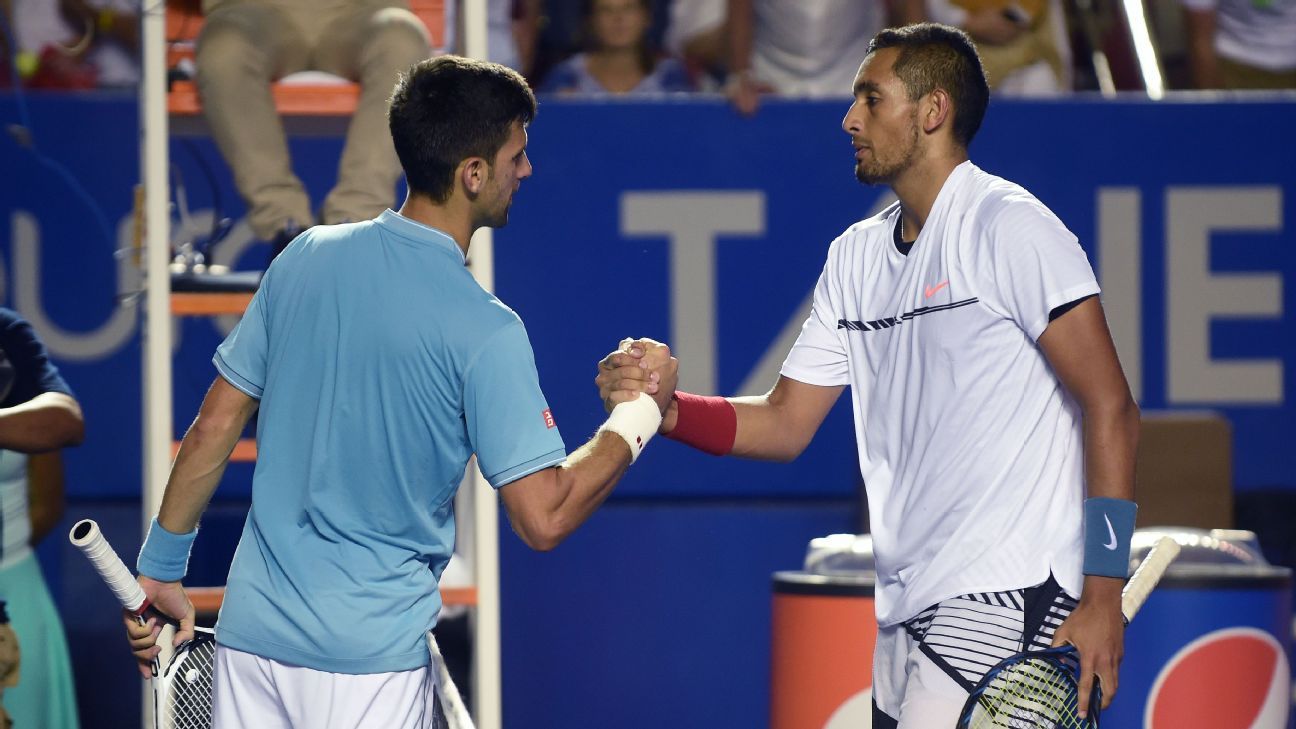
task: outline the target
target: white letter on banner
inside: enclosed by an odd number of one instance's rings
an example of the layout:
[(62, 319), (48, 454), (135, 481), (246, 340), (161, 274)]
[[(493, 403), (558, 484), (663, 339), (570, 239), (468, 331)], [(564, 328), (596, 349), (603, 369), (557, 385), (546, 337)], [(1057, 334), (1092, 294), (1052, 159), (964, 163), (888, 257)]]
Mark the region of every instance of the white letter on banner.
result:
[(1142, 399), (1142, 353), (1141, 218), (1141, 195), (1137, 188), (1099, 188), (1097, 201), (1098, 211), (1098, 227), (1097, 254), (1100, 282), (1103, 290), (1102, 301), (1118, 356), (1135, 400)]
[(1167, 363), (1167, 401), (1171, 403), (1229, 403), (1280, 404), (1283, 400), (1283, 365), (1280, 359), (1221, 362), (1211, 358), (1210, 325), (1212, 317), (1282, 317), (1281, 276), (1270, 273), (1211, 274), (1210, 267), (1210, 236), (1212, 231), (1281, 231), (1281, 191), (1280, 187), (1245, 187), (1168, 188), (1166, 195)]
[(670, 246), (670, 314), (672, 351), (688, 358), (681, 370), (680, 388), (708, 395), (717, 393), (716, 340), (715, 252), (716, 238), (720, 234), (758, 236), (765, 233), (765, 199), (762, 191), (726, 192), (625, 192), (621, 198), (621, 234), (627, 236), (666, 236)]
[[(43, 308), (40, 283), (40, 233), (35, 217), (28, 212), (14, 211), (12, 218), (12, 251), (15, 280), (15, 309), (29, 321), (54, 357), (70, 361), (92, 361), (106, 358), (126, 344), (134, 333), (138, 314), (135, 306), (123, 305), (113, 306), (107, 322), (99, 328), (83, 334), (62, 329), (50, 319)], [(123, 295), (136, 286), (139, 277), (128, 255), (116, 260), (118, 293)], [(119, 225), (118, 240), (130, 240), (129, 230), (130, 220), (126, 219)], [(101, 303), (107, 309), (111, 299)]]

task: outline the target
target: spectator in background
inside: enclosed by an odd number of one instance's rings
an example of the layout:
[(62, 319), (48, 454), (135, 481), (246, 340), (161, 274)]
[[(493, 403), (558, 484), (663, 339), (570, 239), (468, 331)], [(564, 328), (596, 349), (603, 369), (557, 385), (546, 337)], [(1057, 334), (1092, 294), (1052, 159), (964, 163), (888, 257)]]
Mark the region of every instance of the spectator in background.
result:
[(658, 56), (648, 37), (653, 11), (651, 0), (582, 0), (584, 50), (550, 70), (540, 87), (541, 92), (627, 95), (691, 91), (693, 87), (682, 64), (673, 58)]
[(79, 444), (84, 434), (80, 407), (29, 324), (11, 310), (0, 308), (0, 533), (0, 600), (5, 601), (11, 624), (23, 649), (18, 684), (4, 691), (4, 706), (17, 728), (76, 729), (78, 722), (70, 659), (64, 632), (32, 547), (55, 527), (63, 512), (63, 473), (57, 448)]
[(702, 90), (718, 90), (718, 85), (712, 89), (712, 79), (723, 79), (725, 66), (729, 55), (729, 46), (726, 22), (727, 0), (675, 0), (670, 5), (668, 22), (664, 36), (664, 45), (668, 53), (680, 59), (685, 65), (695, 85)]
[(140, 60), (138, 0), (59, 0), (61, 16), (74, 30), (85, 34), (83, 38), (90, 42), (84, 57), (96, 70), (99, 87), (132, 87), (138, 85), (141, 73)]
[(285, 137), (269, 85), (287, 74), (308, 70), (324, 71), (360, 83), (358, 105), (348, 127), (336, 184), (324, 200), (319, 217), (324, 224), (369, 220), (393, 204), (400, 167), (386, 127), (386, 103), (400, 71), (430, 55), (427, 30), (405, 0), (204, 0), (205, 21), (196, 46), (196, 76), (204, 113), (220, 150), (232, 170), (237, 188), (248, 205), (248, 222), (258, 238), (271, 242), (276, 253), (316, 220), (308, 194), (292, 169)]
[(932, 20), (964, 29), (974, 40), (992, 90), (999, 96), (1054, 96), (1071, 91), (1071, 52), (1061, 0), (927, 0), (927, 11)]
[[(534, 70), (540, 19), (544, 4), (542, 0), (487, 0), (487, 60), (507, 66), (529, 78)], [(445, 5), (446, 47), (449, 52), (466, 56), (466, 49), (462, 41), (462, 10), (460, 6), (465, 0), (448, 0)]]
[[(0, 0), (0, 10), (16, 45), (18, 70), (24, 87), (44, 89), (89, 89), (99, 87), (131, 87), (138, 84), (140, 76), (138, 15), (131, 0)], [(4, 39), (0, 37), (0, 49), (6, 62), (13, 57)], [(10, 74), (6, 73), (6, 78), (0, 79), (0, 86), (10, 85)]]
[(754, 113), (758, 107), (760, 94), (773, 93), (790, 97), (837, 97), (848, 93), (871, 38), (882, 28), (918, 22), (924, 19), (922, 0), (816, 0), (812, 2), (797, 0), (728, 0), (727, 20), (730, 60), (725, 90), (733, 103), (744, 114)]
[(1183, 0), (1189, 61), (1195, 87), (1203, 89), (1296, 89), (1296, 3), (1291, 0)]

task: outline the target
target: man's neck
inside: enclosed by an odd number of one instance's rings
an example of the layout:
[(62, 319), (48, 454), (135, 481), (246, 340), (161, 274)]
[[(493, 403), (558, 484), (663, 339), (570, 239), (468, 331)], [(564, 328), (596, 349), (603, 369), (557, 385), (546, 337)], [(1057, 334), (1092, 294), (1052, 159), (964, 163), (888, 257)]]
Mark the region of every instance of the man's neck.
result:
[(409, 194), (397, 212), (407, 218), (444, 232), (452, 237), (466, 258), (474, 229), (466, 203), (453, 197), (446, 204), (437, 204), (426, 196)]
[(905, 242), (912, 242), (922, 230), (945, 183), (956, 167), (967, 159), (966, 153), (962, 153), (925, 160), (912, 166), (899, 176), (891, 185), (901, 204)]

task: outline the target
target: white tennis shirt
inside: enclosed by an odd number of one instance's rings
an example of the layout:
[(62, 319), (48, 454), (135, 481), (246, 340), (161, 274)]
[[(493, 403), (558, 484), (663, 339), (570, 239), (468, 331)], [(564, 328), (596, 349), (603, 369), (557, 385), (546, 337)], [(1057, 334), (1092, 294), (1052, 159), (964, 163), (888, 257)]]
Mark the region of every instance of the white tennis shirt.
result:
[(867, 491), (877, 567), (876, 609), (879, 625), (898, 624), (943, 599), (967, 593), (1025, 588), (1045, 581), (1051, 571), (1064, 590), (1077, 597), (1081, 588), (1083, 472), (1081, 412), (1060, 384), (1036, 342), (1049, 323), (1050, 310), (1100, 290), (1079, 242), (1051, 212), (1025, 189), (964, 162), (947, 179), (910, 254), (899, 252), (893, 237), (900, 213), (898, 204), (849, 228), (832, 244), (814, 295), (812, 311), (781, 370), (783, 376), (817, 386), (851, 385), (860, 465)]

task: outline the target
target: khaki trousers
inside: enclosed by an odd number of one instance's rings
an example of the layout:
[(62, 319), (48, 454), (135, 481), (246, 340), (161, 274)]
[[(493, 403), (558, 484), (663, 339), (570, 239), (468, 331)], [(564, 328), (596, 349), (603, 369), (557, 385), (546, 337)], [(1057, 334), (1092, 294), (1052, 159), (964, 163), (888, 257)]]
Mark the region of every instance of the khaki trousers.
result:
[(197, 82), (203, 109), (215, 141), (232, 170), (238, 190), (248, 205), (248, 220), (256, 236), (267, 241), (288, 227), (308, 228), (315, 220), (307, 193), (291, 166), (283, 125), (275, 109), (269, 83), (286, 75), (305, 70), (320, 70), (360, 83), (358, 107), (348, 126), (336, 184), (323, 203), (319, 217), (325, 223), (367, 220), (394, 204), (395, 184), (401, 173), (386, 121), (387, 102), (399, 73), (430, 54), (428, 33), (420, 20), (408, 10), (407, 0), (217, 0), (206, 3), (205, 21), (196, 48)]

